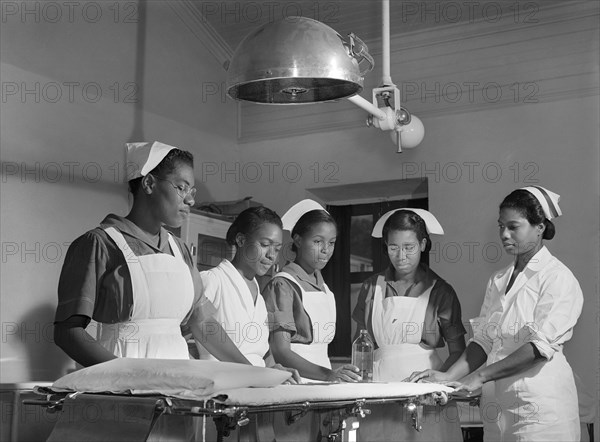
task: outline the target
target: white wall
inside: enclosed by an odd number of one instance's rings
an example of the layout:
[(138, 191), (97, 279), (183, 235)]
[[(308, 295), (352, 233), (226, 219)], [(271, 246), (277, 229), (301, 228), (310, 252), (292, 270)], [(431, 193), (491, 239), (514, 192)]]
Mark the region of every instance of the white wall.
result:
[[(69, 243), (85, 231), (96, 226), (107, 213), (127, 214), (128, 205), (126, 188), (123, 183), (124, 142), (155, 139), (193, 151), (196, 158), (196, 170), (199, 177), (203, 161), (234, 161), (237, 157), (235, 104), (201, 93), (223, 72), (205, 48), (173, 12), (167, 2), (149, 2), (146, 19), (139, 19), (137, 3), (77, 2), (70, 16), (67, 3), (49, 2), (54, 6), (44, 7), (44, 2), (6, 2), (18, 10), (3, 8), (1, 37), (2, 61), (1, 163), (1, 221), (2, 264), (0, 312), (2, 325), (1, 360), (2, 366), (0, 382), (51, 380), (63, 374), (71, 362), (52, 342), (52, 322), (57, 299), (56, 289), (61, 266)], [(230, 199), (238, 195), (238, 186), (234, 183), (205, 184), (198, 179), (198, 200)], [(142, 70), (136, 71), (137, 31), (142, 24), (146, 25)]]

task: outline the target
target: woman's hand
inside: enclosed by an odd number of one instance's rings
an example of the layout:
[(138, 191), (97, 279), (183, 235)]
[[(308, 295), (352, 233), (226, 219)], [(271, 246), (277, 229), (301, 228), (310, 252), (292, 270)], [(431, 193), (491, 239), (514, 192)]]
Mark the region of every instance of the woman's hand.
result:
[(301, 383), (301, 378), (297, 370), (292, 368), (286, 367), (278, 363), (275, 363), (275, 364), (269, 367), (270, 368), (286, 371), (292, 374), (292, 377), (285, 381), (284, 383), (293, 384), (297, 384)]
[(358, 367), (351, 364), (346, 364), (334, 370), (332, 370), (327, 380), (331, 382), (356, 382), (362, 380)]
[(485, 382), (485, 380), (479, 372), (474, 372), (464, 377), (457, 381), (445, 383), (449, 386), (455, 388), (455, 392), (463, 392), (469, 396), (474, 394), (478, 394), (480, 390)]
[(414, 372), (407, 378), (402, 381), (409, 382), (423, 382), (442, 383), (446, 382), (450, 380), (448, 375), (444, 372), (438, 371), (432, 369), (428, 369), (420, 372)]

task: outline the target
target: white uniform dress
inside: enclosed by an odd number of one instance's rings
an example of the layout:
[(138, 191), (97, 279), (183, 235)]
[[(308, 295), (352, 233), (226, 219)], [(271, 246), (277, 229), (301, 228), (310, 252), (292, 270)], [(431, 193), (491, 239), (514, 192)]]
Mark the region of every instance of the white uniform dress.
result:
[[(200, 273), (204, 294), (213, 304), (217, 311), (214, 317), (222, 326), (243, 355), (255, 366), (265, 366), (264, 357), (269, 349), (269, 331), (267, 321), (267, 311), (263, 297), (259, 294), (255, 301), (243, 277), (230, 261), (224, 259), (218, 266)], [(197, 341), (197, 345), (200, 355), (200, 359), (216, 359)], [(260, 288), (254, 278), (254, 282), (258, 294)]]
[[(414, 372), (429, 369), (438, 369), (443, 363), (435, 349), (422, 345), (422, 336), (426, 311), (431, 293), (436, 281), (432, 280), (429, 287), (417, 297), (403, 296), (385, 297), (386, 283), (382, 274), (377, 279), (373, 300), (372, 313), (372, 327), (375, 340), (378, 346), (374, 353), (374, 382), (401, 382)], [(394, 441), (462, 441), (462, 434), (455, 404), (451, 403), (447, 407), (433, 406), (425, 406), (423, 412), (422, 431), (418, 432), (412, 427), (411, 419), (403, 409), (390, 404), (372, 407), (372, 414), (360, 423), (359, 432), (361, 440)]]
[(517, 276), (508, 292), (505, 291), (514, 269), (512, 265), (494, 274), (489, 282), (480, 316), (472, 321), (474, 332), (473, 341), (480, 345), (488, 355), (487, 365), (503, 359), (527, 343), (532, 343), (544, 358), (524, 372), (484, 384), (481, 405), (481, 414), (484, 424), (484, 440), (492, 441), (579, 441), (580, 429), (577, 394), (572, 370), (563, 353), (563, 344), (571, 338), (573, 329), (582, 310), (583, 296), (578, 282), (569, 269), (551, 254), (546, 247), (542, 247), (532, 258), (522, 272)]

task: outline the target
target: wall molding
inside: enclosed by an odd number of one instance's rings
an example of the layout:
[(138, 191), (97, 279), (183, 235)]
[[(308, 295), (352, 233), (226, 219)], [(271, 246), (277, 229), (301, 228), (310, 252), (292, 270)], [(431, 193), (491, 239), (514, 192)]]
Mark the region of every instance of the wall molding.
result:
[[(598, 2), (566, 2), (540, 9), (532, 23), (515, 23), (512, 17), (496, 23), (482, 21), (454, 24), (393, 36), (391, 43), (391, 72), (402, 93), (403, 105), (423, 119), (450, 114), (462, 114), (600, 95), (598, 72), (599, 59), (598, 24), (600, 13)], [(242, 103), (239, 143), (249, 143), (270, 139), (349, 129), (363, 126), (367, 114), (346, 100), (336, 102), (294, 107)], [(362, 96), (371, 101), (371, 90), (380, 80), (380, 66), (366, 77)], [(380, 42), (367, 44), (377, 64), (381, 59)]]
[(176, 15), (178, 16), (184, 25), (207, 49), (215, 58), (221, 67), (226, 71), (232, 56), (233, 52), (231, 48), (200, 12), (192, 0), (173, 0), (167, 2)]
[(324, 187), (305, 189), (327, 205), (341, 206), (355, 204), (365, 204), (424, 198), (428, 198), (428, 177), (422, 178), (408, 178), (396, 180), (387, 180), (355, 183)]

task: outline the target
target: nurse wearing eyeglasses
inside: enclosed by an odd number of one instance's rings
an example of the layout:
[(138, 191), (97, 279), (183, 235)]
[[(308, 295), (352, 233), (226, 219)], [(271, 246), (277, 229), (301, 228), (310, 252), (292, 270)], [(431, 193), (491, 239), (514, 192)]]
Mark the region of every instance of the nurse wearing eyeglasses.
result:
[[(428, 252), (431, 246), (430, 234), (444, 234), (443, 229), (435, 217), (428, 210), (404, 208), (391, 211), (383, 215), (374, 226), (372, 236), (383, 239), (390, 261), (390, 266), (383, 272), (373, 276), (363, 283), (352, 317), (357, 322), (357, 330), (368, 329), (376, 347), (374, 354), (374, 381), (385, 382), (397, 382), (405, 380), (415, 371), (430, 368), (444, 371), (460, 356), (465, 348), (464, 336), (466, 332), (461, 319), (461, 306), (452, 286), (421, 261), (422, 254)], [(423, 428), (421, 432), (415, 431), (411, 424), (411, 419), (401, 407), (384, 406), (373, 406), (371, 416), (360, 423), (359, 434), (371, 441), (463, 441), (456, 405), (452, 403), (445, 407), (429, 406), (424, 407)], [(448, 357), (443, 361), (436, 349), (448, 346)]]
[[(94, 229), (77, 238), (69, 247), (59, 280), (57, 309), (55, 319), (55, 341), (70, 357), (83, 366), (94, 365), (117, 357), (175, 359), (189, 359), (188, 346), (181, 332), (181, 326), (187, 324), (196, 338), (200, 339), (214, 356), (223, 361), (249, 363), (227, 336), (213, 316), (215, 309), (203, 294), (198, 271), (193, 265), (190, 252), (182, 241), (169, 233), (163, 226), (180, 227), (188, 215), (195, 197), (193, 159), (190, 153), (162, 143), (131, 143), (127, 145), (127, 176), (129, 189), (133, 196), (133, 204), (127, 217), (110, 214)], [(86, 330), (92, 319), (97, 322), (96, 336), (91, 336)]]

